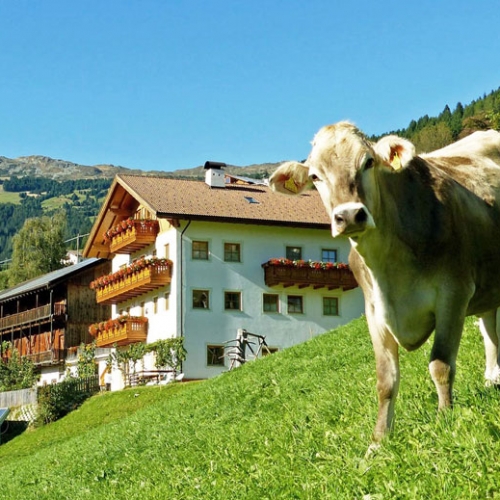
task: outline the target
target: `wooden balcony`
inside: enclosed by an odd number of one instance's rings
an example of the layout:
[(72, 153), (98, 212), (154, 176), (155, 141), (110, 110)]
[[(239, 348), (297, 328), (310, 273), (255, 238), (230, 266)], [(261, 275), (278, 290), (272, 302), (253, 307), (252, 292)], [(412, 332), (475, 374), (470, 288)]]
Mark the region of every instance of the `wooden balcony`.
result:
[(147, 292), (161, 287), (171, 282), (171, 271), (172, 267), (171, 263), (158, 263), (156, 264), (147, 265), (141, 269), (130, 272), (124, 270), (122, 276), (120, 271), (109, 276), (109, 284), (95, 287), (96, 293), (96, 301), (100, 304), (115, 304), (143, 294)]
[(51, 350), (25, 354), (25, 357), (31, 360), (35, 366), (39, 366), (59, 364), (64, 363), (65, 358), (66, 349), (53, 349)]
[(111, 347), (114, 345), (123, 346), (139, 342), (146, 342), (147, 338), (147, 318), (128, 318), (120, 321), (116, 320), (115, 324), (98, 331), (94, 333), (97, 347)]
[(64, 316), (66, 312), (66, 305), (61, 303), (56, 303), (54, 306), (54, 311), (51, 315), (51, 305), (48, 304), (24, 311), (19, 313), (13, 314), (0, 318), (0, 335), (6, 331), (14, 331), (26, 326), (36, 324), (42, 324), (50, 321), (51, 318), (60, 317)]
[(141, 249), (155, 242), (159, 229), (159, 225), (158, 221), (148, 220), (134, 220), (132, 221), (124, 221), (127, 223), (126, 227), (121, 227), (121, 231), (117, 230), (113, 231), (117, 234), (112, 235), (110, 241), (110, 251), (113, 253), (120, 253), (129, 254)]
[(287, 287), (296, 286), (299, 288), (305, 288), (310, 286), (316, 289), (325, 287), (329, 290), (337, 289), (350, 290), (356, 288), (358, 284), (355, 279), (351, 270), (346, 266), (339, 267), (321, 268), (321, 263), (311, 263), (318, 264), (317, 267), (310, 265), (299, 266), (272, 264), (267, 262), (261, 265), (264, 269), (264, 276), (265, 284), (270, 287), (280, 285)]

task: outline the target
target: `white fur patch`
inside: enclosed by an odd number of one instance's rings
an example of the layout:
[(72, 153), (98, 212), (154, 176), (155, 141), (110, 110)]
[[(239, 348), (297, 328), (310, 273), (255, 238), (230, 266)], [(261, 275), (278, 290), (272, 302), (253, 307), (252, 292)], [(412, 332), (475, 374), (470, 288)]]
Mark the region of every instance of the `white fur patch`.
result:
[(334, 237), (341, 235), (342, 233), (338, 231), (335, 225), (335, 216), (341, 213), (342, 211), (351, 210), (355, 211), (356, 210), (362, 209), (366, 212), (367, 216), (367, 220), (365, 224), (365, 229), (374, 228), (376, 227), (376, 225), (372, 215), (368, 209), (363, 203), (355, 202), (348, 202), (340, 205), (334, 208), (331, 215), (332, 225), (331, 223), (332, 235)]

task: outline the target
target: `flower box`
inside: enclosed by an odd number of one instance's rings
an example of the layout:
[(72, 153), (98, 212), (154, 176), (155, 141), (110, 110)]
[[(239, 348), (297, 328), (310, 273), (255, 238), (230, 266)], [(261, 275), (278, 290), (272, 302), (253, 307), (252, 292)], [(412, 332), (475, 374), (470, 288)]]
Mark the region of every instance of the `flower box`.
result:
[(270, 287), (281, 285), (285, 287), (295, 286), (302, 288), (311, 286), (315, 289), (325, 287), (330, 290), (340, 288), (344, 290), (349, 290), (357, 287), (358, 285), (351, 270), (347, 264), (298, 260), (293, 260), (282, 258), (277, 259), (272, 259), (262, 264), (264, 271), (264, 280), (266, 285)]
[(109, 244), (110, 252), (115, 253), (124, 253), (128, 254), (141, 249), (155, 242), (159, 229), (159, 224), (157, 220), (141, 219), (126, 219), (116, 226), (105, 232), (103, 236), (106, 244)]
[(152, 257), (148, 259), (141, 259), (118, 271), (109, 275), (102, 276), (90, 284), (90, 287), (96, 291), (96, 302), (102, 304), (112, 304), (132, 298), (170, 283), (171, 279), (172, 264), (171, 260)]
[(138, 342), (146, 342), (147, 336), (147, 318), (133, 316), (123, 315), (118, 318), (97, 324), (90, 325), (89, 329), (89, 333), (95, 338), (97, 347), (110, 347), (116, 344), (120, 346)]

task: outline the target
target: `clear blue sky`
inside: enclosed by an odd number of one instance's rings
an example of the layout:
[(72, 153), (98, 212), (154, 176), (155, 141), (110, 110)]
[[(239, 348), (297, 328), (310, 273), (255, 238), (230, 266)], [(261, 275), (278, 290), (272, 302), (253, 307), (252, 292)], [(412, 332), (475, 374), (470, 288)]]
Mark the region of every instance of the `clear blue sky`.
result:
[(306, 158), (312, 137), (321, 126), (344, 119), (353, 120), (366, 134), (379, 134), (407, 126), (412, 118), (439, 114), (447, 103), (452, 110), (459, 101), (465, 104), (500, 87), (500, 5), (498, 0), (343, 1), (325, 0), (0, 0), (0, 156), (44, 155), (88, 165), (105, 163), (146, 170), (174, 170), (202, 165), (207, 159), (239, 165)]

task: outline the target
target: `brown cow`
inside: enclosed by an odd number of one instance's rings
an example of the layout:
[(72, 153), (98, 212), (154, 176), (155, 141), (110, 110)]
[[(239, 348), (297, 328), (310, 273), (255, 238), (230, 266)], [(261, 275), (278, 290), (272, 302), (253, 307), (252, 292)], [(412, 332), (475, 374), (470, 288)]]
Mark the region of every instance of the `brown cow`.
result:
[(470, 314), (482, 316), (487, 361), (486, 376), (491, 383), (500, 384), (499, 336), (496, 331), (496, 309), (500, 304), (500, 133), (492, 131), (476, 133), (457, 143), (430, 154), (417, 156), (411, 142), (395, 136), (389, 136), (372, 145), (353, 124), (343, 122), (320, 129), (315, 137), (310, 155), (304, 164), (289, 162), (279, 167), (271, 177), (270, 184), (275, 191), (296, 195), (314, 183), (332, 220), (332, 235), (349, 237), (351, 245), (350, 265), (364, 293), (366, 314), (375, 354), (379, 408), (373, 439), (377, 443), (392, 427), (395, 401), (400, 380), (398, 346), (410, 350), (417, 349), (435, 332), (429, 367), (439, 398), (439, 409), (451, 406), (456, 360), (465, 317)]

